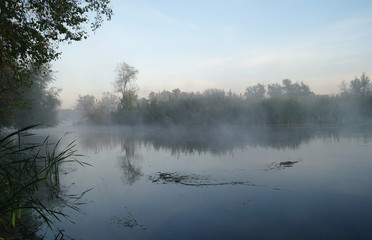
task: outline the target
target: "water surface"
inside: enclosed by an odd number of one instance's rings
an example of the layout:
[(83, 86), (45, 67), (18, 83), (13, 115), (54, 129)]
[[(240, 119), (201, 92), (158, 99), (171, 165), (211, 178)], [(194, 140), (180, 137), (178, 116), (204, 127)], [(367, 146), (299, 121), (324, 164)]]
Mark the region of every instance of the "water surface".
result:
[(94, 166), (85, 168), (74, 165), (65, 165), (61, 171), (61, 184), (65, 192), (75, 194), (93, 188), (82, 198), (86, 204), (80, 206), (80, 213), (68, 208), (63, 209), (70, 217), (59, 223), (65, 234), (76, 239), (369, 239), (372, 235), (372, 189), (371, 128), (340, 128), (331, 126), (311, 128), (305, 126), (284, 128), (276, 127), (240, 128), (236, 127), (202, 128), (196, 127), (180, 128), (71, 127), (36, 131), (41, 135), (50, 134), (60, 138), (66, 131), (72, 132), (63, 138), (66, 143), (77, 137), (78, 152), (86, 156), (79, 158)]

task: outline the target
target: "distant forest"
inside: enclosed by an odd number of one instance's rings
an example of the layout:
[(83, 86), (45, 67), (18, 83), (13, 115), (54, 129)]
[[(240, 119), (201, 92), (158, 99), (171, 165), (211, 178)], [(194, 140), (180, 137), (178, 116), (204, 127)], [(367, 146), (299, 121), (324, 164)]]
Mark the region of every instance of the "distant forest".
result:
[(9, 91), (2, 97), (8, 102), (0, 106), (0, 126), (20, 128), (35, 124), (40, 124), (45, 127), (58, 125), (60, 119), (68, 119), (75, 118), (77, 124), (100, 125), (138, 125), (142, 124), (164, 126), (178, 125), (191, 126), (214, 126), (223, 124), (240, 125), (287, 125), (310, 124), (350, 124), (372, 122), (372, 85), (368, 76), (364, 74), (348, 82), (342, 82), (340, 86), (340, 93), (335, 95), (318, 95), (311, 91), (310, 87), (302, 82), (293, 82), (287, 78), (280, 82), (266, 85), (258, 84), (246, 88), (244, 94), (239, 94), (219, 89), (207, 89), (201, 92), (184, 92), (179, 89), (175, 89), (171, 91), (151, 92), (147, 98), (139, 98), (136, 80), (138, 70), (125, 63), (120, 63), (116, 70), (117, 74), (115, 79), (113, 92), (105, 92), (100, 99), (92, 95), (79, 96), (74, 110), (66, 110), (57, 112), (61, 105), (61, 101), (58, 96), (59, 90), (49, 86), (53, 81), (53, 73), (47, 64), (29, 77), (30, 86), (28, 91)]
[(342, 82), (340, 86), (340, 93), (335, 95), (318, 95), (311, 91), (310, 87), (302, 82), (293, 82), (286, 78), (280, 83), (275, 83), (266, 85), (258, 84), (246, 88), (244, 94), (239, 94), (219, 89), (207, 89), (202, 92), (184, 92), (179, 89), (175, 89), (171, 91), (151, 92), (147, 98), (139, 98), (136, 80), (138, 72), (135, 68), (125, 63), (120, 63), (116, 69), (117, 73), (113, 92), (105, 92), (100, 99), (92, 95), (79, 96), (74, 110), (58, 112), (61, 102), (58, 95), (59, 90), (48, 86), (53, 80), (53, 76), (50, 66), (46, 65), (41, 70), (34, 73), (30, 78), (31, 85), (28, 91), (17, 93), (10, 92), (6, 96), (9, 100), (7, 105), (1, 105), (0, 110), (6, 114), (0, 114), (0, 125), (9, 127), (20, 128), (33, 124), (42, 124), (41, 126), (54, 126), (58, 124), (58, 119), (75, 118), (77, 124), (100, 125), (138, 125), (142, 124), (164, 126), (178, 125), (191, 126), (214, 126), (223, 124), (242, 125), (287, 125), (310, 124), (350, 124), (372, 122), (372, 85), (368, 76), (364, 74), (348, 82)]
[(238, 94), (218, 89), (207, 89), (202, 92), (184, 92), (179, 89), (175, 89), (171, 91), (151, 92), (147, 98), (139, 98), (137, 94), (138, 88), (135, 83), (137, 70), (125, 63), (118, 65), (115, 90), (120, 96), (106, 91), (99, 100), (92, 95), (79, 96), (76, 107), (82, 117), (79, 124), (117, 124), (134, 125), (141, 124), (166, 126), (173, 125), (187, 125), (210, 126), (223, 124), (244, 125), (286, 125), (309, 124), (360, 123), (372, 120), (372, 87), (368, 76), (364, 74), (348, 82), (342, 82), (339, 95), (317, 95), (313, 93), (308, 85), (286, 79), (279, 83), (265, 85), (259, 84), (247, 87), (244, 94)]

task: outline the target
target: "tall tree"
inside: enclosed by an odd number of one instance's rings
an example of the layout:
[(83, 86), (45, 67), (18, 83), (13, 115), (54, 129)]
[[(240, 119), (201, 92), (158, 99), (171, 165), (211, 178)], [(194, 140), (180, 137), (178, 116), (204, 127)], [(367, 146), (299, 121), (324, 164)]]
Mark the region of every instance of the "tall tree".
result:
[(360, 78), (356, 77), (355, 78), (354, 80), (350, 81), (349, 87), (350, 89), (350, 93), (353, 95), (360, 96), (364, 97), (363, 96), (369, 95), (372, 91), (372, 85), (371, 85), (369, 77), (364, 73), (363, 73)]
[(263, 99), (265, 97), (266, 89), (265, 91), (265, 86), (259, 83), (254, 86), (247, 87), (245, 93), (244, 92), (244, 97), (247, 99)]
[[(13, 110), (21, 107), (23, 99), (18, 98), (32, 86), (33, 82), (30, 77), (34, 71), (39, 71), (42, 66), (47, 63), (58, 58), (60, 54), (58, 47), (60, 43), (78, 41), (88, 37), (88, 29), (94, 31), (101, 25), (104, 18), (110, 19), (112, 15), (112, 10), (109, 6), (110, 0), (2, 0), (0, 3), (0, 121), (0, 125), (4, 125), (4, 120), (6, 116), (10, 117), (14, 115)], [(95, 13), (95, 17), (91, 19), (91, 13)]]
[(114, 83), (115, 91), (120, 93), (121, 95), (119, 110), (124, 111), (131, 111), (133, 107), (133, 101), (137, 98), (137, 94), (138, 88), (136, 82), (138, 71), (138, 70), (128, 64), (124, 62), (117, 64), (116, 73), (117, 73), (116, 78)]
[(342, 96), (343, 95), (348, 95), (359, 96), (363, 97), (371, 94), (372, 92), (372, 85), (368, 76), (364, 73), (359, 78), (356, 76), (353, 81), (352, 79), (348, 84), (346, 81), (342, 81), (341, 85), (339, 86), (341, 91)]

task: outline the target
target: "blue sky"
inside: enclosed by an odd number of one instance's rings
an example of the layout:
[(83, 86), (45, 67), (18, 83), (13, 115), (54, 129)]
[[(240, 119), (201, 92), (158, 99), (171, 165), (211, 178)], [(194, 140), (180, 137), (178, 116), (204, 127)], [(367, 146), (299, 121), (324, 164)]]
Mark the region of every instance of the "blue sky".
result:
[(112, 0), (114, 15), (111, 21), (107, 22), (86, 40), (61, 46), (62, 58), (53, 63), (56, 79), (55, 85), (63, 89), (61, 96), (64, 108), (73, 107), (78, 95), (92, 94), (98, 97), (105, 91), (113, 91), (114, 71), (117, 64), (124, 61), (139, 70), (137, 83), (139, 87), (139, 95), (145, 97), (152, 91), (170, 90), (178, 88), (184, 91), (202, 91), (207, 88), (215, 88), (229, 90), (238, 93), (243, 93), (246, 87), (259, 83), (268, 84), (278, 82), (286, 78), (308, 84), (315, 93), (323, 94), (336, 93), (342, 80), (349, 81), (365, 72), (371, 76), (372, 70), (372, 1), (314, 0), (310, 1), (248, 0), (215, 0), (182, 1), (172, 0)]

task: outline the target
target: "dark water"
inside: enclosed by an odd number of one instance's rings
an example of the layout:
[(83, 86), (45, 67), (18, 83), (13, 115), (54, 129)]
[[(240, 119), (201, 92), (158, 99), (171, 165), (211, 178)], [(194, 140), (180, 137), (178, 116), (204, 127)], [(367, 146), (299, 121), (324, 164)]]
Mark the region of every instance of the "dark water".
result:
[(63, 128), (38, 131), (41, 136), (46, 133), (60, 137), (67, 131), (72, 132), (63, 138), (65, 143), (77, 137), (79, 153), (86, 155), (79, 159), (94, 165), (86, 168), (74, 165), (65, 165), (61, 171), (61, 184), (66, 193), (76, 194), (92, 188), (82, 199), (86, 204), (80, 206), (80, 213), (68, 208), (63, 209), (70, 217), (57, 225), (64, 229), (64, 234), (76, 239), (372, 239), (372, 131), (368, 128), (357, 128), (349, 129), (332, 127), (252, 128), (167, 128), (116, 128), (112, 127), (76, 128)]

